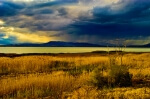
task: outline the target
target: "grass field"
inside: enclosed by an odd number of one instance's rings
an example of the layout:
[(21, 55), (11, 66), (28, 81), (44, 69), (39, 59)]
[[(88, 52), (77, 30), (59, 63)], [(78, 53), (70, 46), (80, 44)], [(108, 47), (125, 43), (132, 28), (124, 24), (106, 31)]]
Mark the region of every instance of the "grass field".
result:
[(4, 55), (0, 57), (0, 99), (31, 99), (90, 99), (150, 99), (150, 53), (125, 53), (121, 52), (119, 53), (97, 53), (75, 54), (68, 54), (42, 55), (29, 55), (13, 56), (9, 57), (9, 55)]

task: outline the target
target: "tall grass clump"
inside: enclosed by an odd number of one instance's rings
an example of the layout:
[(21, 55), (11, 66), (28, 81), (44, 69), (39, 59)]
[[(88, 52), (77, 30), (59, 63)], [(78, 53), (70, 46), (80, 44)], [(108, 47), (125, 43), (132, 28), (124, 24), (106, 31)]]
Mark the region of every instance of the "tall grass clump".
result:
[(110, 69), (109, 73), (108, 82), (109, 86), (114, 87), (127, 87), (132, 85), (132, 76), (129, 72), (129, 70), (127, 66), (125, 65), (123, 65), (124, 49), (126, 47), (118, 47), (118, 51), (116, 48), (116, 53), (112, 56), (113, 55), (109, 56), (111, 55), (108, 56), (110, 61), (109, 64), (110, 62)]
[(91, 84), (98, 87), (98, 88), (109, 87), (127, 87), (132, 85), (132, 76), (129, 72), (129, 70), (127, 66), (123, 65), (123, 55), (124, 55), (121, 49), (121, 52), (120, 50), (116, 50), (116, 52), (110, 55), (108, 52), (109, 64), (109, 68), (105, 68), (105, 71), (107, 71), (107, 76), (103, 74), (104, 72), (104, 68), (98, 69), (100, 68), (98, 68), (94, 70), (93, 70), (90, 81)]
[(126, 66), (114, 65), (115, 66), (111, 66), (111, 69), (106, 71), (105, 71), (101, 69), (97, 69), (93, 70), (90, 76), (90, 78), (89, 83), (94, 86), (100, 89), (102, 88), (119, 87), (127, 87), (132, 86), (132, 74), (129, 73), (129, 71)]
[(108, 81), (107, 83), (107, 78), (105, 75), (104, 77), (103, 70), (99, 68), (97, 68), (93, 70), (90, 76), (89, 83), (89, 84), (94, 86), (98, 88), (99, 89), (109, 86), (107, 85)]
[(17, 98), (22, 99), (26, 98), (31, 99), (35, 98), (48, 97), (51, 99), (60, 99), (62, 95), (62, 93), (68, 91), (72, 91), (76, 85), (75, 85), (76, 83), (74, 82), (75, 78), (71, 76), (66, 74), (63, 72), (55, 72), (57, 73), (49, 74), (30, 74), (27, 76), (19, 76), (17, 77), (4, 79), (0, 80), (1, 81), (0, 88), (0, 98), (12, 98), (16, 99)]
[(109, 83), (111, 87), (127, 87), (132, 85), (132, 76), (129, 72), (129, 71), (126, 66), (114, 65), (112, 66), (111, 67), (109, 74), (109, 78), (108, 83)]

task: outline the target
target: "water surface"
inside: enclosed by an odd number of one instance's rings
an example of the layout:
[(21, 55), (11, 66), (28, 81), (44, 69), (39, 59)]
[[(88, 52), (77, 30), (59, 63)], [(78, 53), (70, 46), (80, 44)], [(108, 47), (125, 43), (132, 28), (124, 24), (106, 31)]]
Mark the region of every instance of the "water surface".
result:
[[(118, 48), (110, 47), (0, 47), (0, 53), (15, 53), (19, 54), (26, 53), (81, 53), (85, 52), (100, 51), (111, 51), (118, 50)], [(123, 51), (130, 52), (150, 52), (150, 48), (127, 48), (123, 49)]]

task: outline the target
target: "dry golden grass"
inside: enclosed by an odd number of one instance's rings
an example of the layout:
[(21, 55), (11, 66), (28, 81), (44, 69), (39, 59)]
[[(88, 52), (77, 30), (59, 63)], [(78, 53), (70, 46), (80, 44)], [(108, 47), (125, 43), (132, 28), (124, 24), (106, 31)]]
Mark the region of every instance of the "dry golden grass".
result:
[(93, 65), (97, 64), (96, 65), (100, 63), (101, 64), (105, 64), (107, 65), (106, 61), (108, 61), (108, 58), (103, 56), (97, 57), (61, 57), (45, 56), (24, 56), (20, 57), (12, 58), (4, 57), (0, 57), (0, 73), (28, 73), (43, 72), (47, 72), (51, 71), (51, 68), (56, 65), (56, 68), (58, 64), (60, 68), (61, 67), (73, 67), (71, 66), (78, 67), (88, 65)]
[(132, 88), (118, 88), (110, 89), (98, 90), (95, 88), (89, 86), (85, 86), (81, 88), (77, 90), (76, 90), (68, 96), (68, 99), (150, 99), (150, 88), (134, 88), (136, 89)]
[(88, 74), (83, 74), (80, 76), (76, 78), (63, 72), (64, 71), (57, 71), (59, 72), (54, 72), (51, 74), (30, 74), (25, 76), (23, 75), (17, 76), (19, 77), (13, 77), (5, 79), (1, 79), (0, 82), (1, 82), (0, 87), (0, 96), (3, 98), (8, 98), (12, 97), (16, 98), (31, 98), (48, 97), (51, 99), (56, 98), (54, 99), (58, 99), (62, 97), (63, 92), (70, 92), (77, 88), (82, 86), (86, 83), (88, 78)]
[[(150, 99), (150, 82), (148, 82), (150, 79), (150, 53), (144, 53), (142, 54), (125, 54), (122, 58), (122, 62), (121, 64), (120, 58), (112, 55), (110, 56), (106, 55), (88, 56), (66, 56), (68, 57), (62, 56), (48, 56), (40, 55), (24, 56), (11, 58), (7, 57), (0, 57), (0, 98), (9, 99), (9, 98), (20, 99), (25, 98), (30, 99), (30, 98), (34, 99), (38, 98), (55, 99), (65, 98), (76, 99)], [(102, 89), (100, 90), (93, 86), (89, 85), (89, 81), (93, 72), (94, 68), (98, 68), (102, 69), (103, 75), (107, 77), (109, 72), (111, 62), (110, 59), (114, 59), (113, 61), (118, 65), (122, 64), (124, 66), (128, 68), (133, 80), (136, 84), (137, 79), (141, 79), (147, 81), (146, 87), (138, 88), (139, 87), (134, 88), (130, 87), (131, 88), (124, 88)]]

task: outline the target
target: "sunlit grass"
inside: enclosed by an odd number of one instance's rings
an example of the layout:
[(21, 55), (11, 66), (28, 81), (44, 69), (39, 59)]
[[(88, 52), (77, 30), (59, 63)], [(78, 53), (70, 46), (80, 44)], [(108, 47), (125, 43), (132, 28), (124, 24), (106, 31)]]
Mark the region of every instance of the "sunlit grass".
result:
[[(48, 56), (40, 55), (24, 56), (11, 58), (9, 57), (0, 57), (0, 97), (5, 99), (14, 98), (14, 99), (19, 98), (19, 99), (26, 98), (38, 98), (59, 99), (64, 98), (64, 99), (68, 98), (75, 99), (81, 98), (86, 99), (149, 99), (150, 88), (150, 57), (149, 59), (150, 53), (136, 54), (129, 54), (131, 53), (123, 55), (121, 62), (119, 56), (115, 56), (115, 54), (107, 55), (109, 54), (103, 55), (100, 54), (95, 56), (94, 55), (86, 56), (87, 55), (81, 56)], [(124, 72), (124, 67), (127, 68), (126, 74), (131, 75), (133, 85), (129, 87), (123, 88), (116, 88), (117, 86), (109, 86), (110, 80), (114, 76), (118, 77), (118, 74), (111, 74), (112, 70), (120, 71), (117, 66), (121, 66)], [(120, 74), (123, 75), (125, 74)]]
[(31, 74), (24, 76), (25, 75), (21, 75), (17, 77), (13, 77), (5, 79), (0, 80), (1, 84), (0, 85), (0, 96), (2, 96), (4, 98), (14, 97), (23, 98), (27, 98), (31, 97), (35, 98), (42, 97), (48, 97), (57, 99), (62, 97), (63, 92), (70, 92), (79, 87), (83, 86), (87, 80), (88, 76), (89, 75), (84, 74), (76, 78), (63, 72), (64, 71), (57, 71), (59, 72), (54, 72), (51, 74)]
[(147, 87), (143, 88), (120, 88), (108, 89), (98, 90), (93, 87), (89, 86), (85, 86), (77, 90), (76, 90), (70, 94), (73, 94), (68, 98), (71, 99), (83, 99), (81, 98), (86, 99), (149, 99), (150, 97), (150, 88)]
[(94, 65), (105, 64), (107, 65), (106, 61), (108, 60), (107, 57), (102, 57), (104, 56), (98, 57), (60, 57), (44, 56), (25, 56), (21, 57), (11, 58), (5, 57), (1, 57), (0, 60), (0, 73), (27, 73), (44, 72), (50, 72), (52, 68), (62, 67), (66, 68), (67, 67), (79, 67), (87, 65)]

